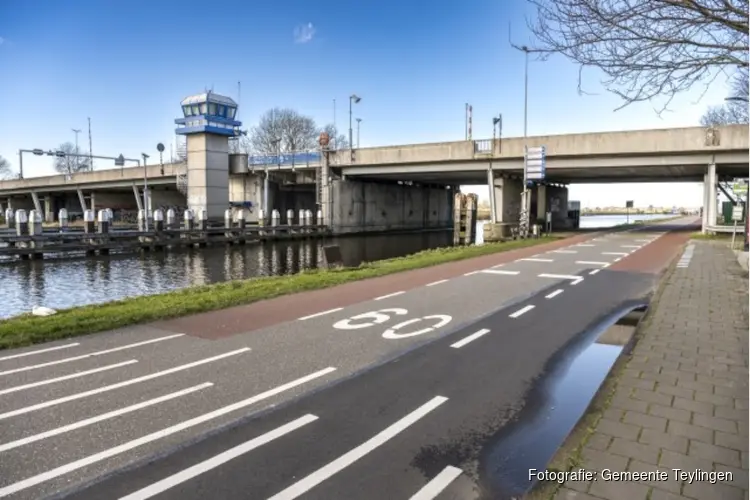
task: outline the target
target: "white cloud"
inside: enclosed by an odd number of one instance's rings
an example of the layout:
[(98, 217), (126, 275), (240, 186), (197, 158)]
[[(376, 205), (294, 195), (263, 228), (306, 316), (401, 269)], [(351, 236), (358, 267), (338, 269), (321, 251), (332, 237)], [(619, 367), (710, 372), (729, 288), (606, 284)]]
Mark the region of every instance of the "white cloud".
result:
[(301, 25), (297, 26), (294, 30), (294, 39), (295, 43), (304, 44), (309, 42), (313, 39), (316, 32), (314, 25), (311, 23)]
[(6, 40), (2, 37), (0, 35), (0, 45), (4, 45), (3, 44)]

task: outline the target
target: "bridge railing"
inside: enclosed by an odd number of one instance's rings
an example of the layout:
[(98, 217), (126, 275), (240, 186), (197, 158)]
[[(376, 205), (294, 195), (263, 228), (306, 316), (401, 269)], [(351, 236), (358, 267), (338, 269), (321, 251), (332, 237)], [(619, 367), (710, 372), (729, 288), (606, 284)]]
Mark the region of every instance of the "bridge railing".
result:
[(287, 152), (276, 155), (252, 155), (248, 157), (248, 165), (250, 169), (261, 167), (286, 166), (316, 166), (320, 164), (322, 160), (322, 155), (320, 151), (310, 151)]

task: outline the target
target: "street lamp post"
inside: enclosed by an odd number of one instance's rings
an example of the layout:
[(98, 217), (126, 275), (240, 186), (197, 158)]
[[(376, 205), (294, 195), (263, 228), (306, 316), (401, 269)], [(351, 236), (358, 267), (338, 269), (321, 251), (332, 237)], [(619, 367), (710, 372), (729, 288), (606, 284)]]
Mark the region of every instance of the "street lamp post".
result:
[(357, 124), (357, 149), (359, 149), (360, 145), (360, 127), (362, 119), (360, 118), (356, 118)]
[(149, 200), (148, 191), (148, 183), (147, 164), (147, 160), (150, 156), (143, 152), (141, 155), (143, 159), (144, 186), (143, 198), (143, 202), (145, 214), (144, 221), (144, 227), (145, 231), (149, 231), (149, 207), (148, 198)]
[[(528, 109), (528, 62), (530, 49), (526, 46), (516, 46), (511, 43), (512, 47), (523, 52), (525, 56), (524, 83), (524, 117), (523, 121), (524, 135), (524, 164), (523, 181), (522, 202), (521, 225), (521, 230), (525, 233), (528, 229), (528, 222), (525, 222), (528, 215), (529, 196), (526, 163), (525, 165), (528, 147), (527, 139)], [(522, 237), (527, 236), (523, 233)]]
[[(81, 129), (70, 129), (74, 132), (75, 136), (75, 154), (77, 155), (79, 154), (79, 150), (78, 135), (81, 131)], [(75, 160), (76, 164), (76, 171), (78, 171), (78, 167), (79, 161), (77, 156)]]
[[(490, 170), (489, 177), (489, 193), (491, 216), (491, 221), (493, 224), (497, 223), (496, 210), (496, 202), (494, 190), (494, 174), (492, 173), (493, 169), (493, 161), (495, 153), (495, 144), (497, 135), (501, 135), (502, 125), (502, 115), (498, 115), (498, 117), (494, 117), (492, 121), (493, 125), (493, 137), (491, 146), (491, 150), (489, 170)], [(500, 134), (496, 133), (500, 128)]]
[(361, 98), (355, 94), (352, 94), (349, 99), (349, 147), (351, 155), (351, 162), (354, 159), (353, 154), (353, 139), (352, 118), (352, 110), (353, 104), (358, 104), (361, 100)]

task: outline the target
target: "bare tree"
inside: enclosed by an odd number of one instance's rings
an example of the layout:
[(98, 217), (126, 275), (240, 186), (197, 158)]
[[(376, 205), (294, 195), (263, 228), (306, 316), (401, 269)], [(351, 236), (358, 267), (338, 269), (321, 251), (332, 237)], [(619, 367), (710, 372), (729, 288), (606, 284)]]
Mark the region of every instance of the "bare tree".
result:
[(730, 94), (726, 103), (721, 106), (713, 106), (708, 108), (706, 112), (701, 118), (701, 125), (709, 127), (713, 126), (735, 124), (744, 124), (748, 123), (748, 101), (750, 90), (748, 86), (748, 70), (743, 68), (739, 70), (733, 75)]
[(15, 176), (10, 163), (8, 160), (1, 156), (0, 157), (0, 180), (6, 180), (11, 179)]
[(349, 142), (347, 137), (343, 134), (339, 133), (337, 127), (333, 124), (325, 125), (321, 131), (327, 133), (330, 139), (329, 145), (330, 149), (335, 149), (340, 150), (349, 148)]
[(257, 154), (270, 154), (309, 151), (317, 148), (318, 130), (314, 120), (310, 117), (301, 114), (294, 110), (287, 108), (283, 109), (275, 108), (268, 111), (261, 117), (258, 125), (252, 129), (249, 135), (249, 143), (251, 151)]
[(673, 97), (700, 82), (711, 82), (723, 69), (735, 67), (748, 68), (748, 0), (528, 0), (537, 9), (537, 19), (529, 25), (537, 41), (536, 50), (544, 57), (553, 53), (560, 53), (579, 64), (579, 91), (581, 91), (581, 75), (584, 68), (591, 67), (600, 69), (606, 76), (602, 83), (610, 91), (621, 97), (625, 102), (619, 109), (631, 103), (651, 100), (656, 97), (667, 97), (662, 110), (666, 108)]
[(76, 148), (74, 144), (70, 142), (67, 142), (60, 145), (57, 149), (62, 155), (55, 157), (54, 167), (57, 172), (64, 174), (71, 174), (88, 170), (89, 168), (89, 158), (85, 157), (70, 156), (76, 154)]

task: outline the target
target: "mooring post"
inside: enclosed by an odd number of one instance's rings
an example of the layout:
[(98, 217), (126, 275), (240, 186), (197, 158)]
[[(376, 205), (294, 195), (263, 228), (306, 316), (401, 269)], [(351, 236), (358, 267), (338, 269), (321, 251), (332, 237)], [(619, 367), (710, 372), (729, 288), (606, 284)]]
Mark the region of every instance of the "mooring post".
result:
[(169, 208), (166, 213), (166, 226), (167, 230), (172, 230), (177, 228), (176, 225), (176, 213), (174, 209), (170, 208)]
[(319, 209), (316, 214), (316, 221), (317, 231), (321, 233), (323, 229), (324, 228), (320, 227), (324, 225), (323, 215), (323, 211)]
[[(18, 209), (15, 213), (15, 222), (16, 232), (17, 236), (24, 236), (28, 235), (28, 220), (27, 216), (26, 211), (22, 209)], [(20, 257), (24, 260), (29, 259), (28, 255), (24, 254)], [(22, 247), (26, 245), (20, 241), (17, 245)]]
[(200, 238), (199, 247), (204, 247), (207, 245), (207, 241), (208, 235), (206, 231), (208, 230), (208, 214), (206, 209), (201, 209), (199, 213), (199, 218), (198, 222), (201, 233), (199, 237)]
[(304, 228), (306, 221), (306, 217), (305, 210), (301, 208), (298, 212), (298, 219), (299, 231), (300, 233), (304, 233)]
[(157, 209), (153, 211), (154, 242), (157, 244), (153, 247), (157, 250), (165, 249), (162, 240), (166, 239), (163, 230), (165, 229), (164, 212), (162, 209)]
[(286, 213), (287, 221), (287, 233), (289, 234), (293, 233), (291, 228), (294, 224), (294, 210), (290, 209), (288, 209)]
[[(275, 208), (272, 212), (271, 217), (271, 226), (275, 228), (280, 224), (280, 212), (276, 209)], [(279, 232), (275, 229), (274, 230), (273, 228), (272, 233), (275, 237), (278, 233)]]
[(68, 228), (69, 220), (68, 212), (66, 208), (61, 208), (58, 212), (58, 216), (59, 232), (66, 232)]
[[(109, 232), (110, 221), (108, 208), (99, 210), (97, 215), (98, 223), (98, 231), (100, 235), (102, 235), (99, 241), (100, 245), (108, 243), (108, 239), (106, 236)], [(99, 248), (99, 255), (107, 255), (109, 252), (109, 248)]]
[[(36, 210), (32, 210), (29, 212), (28, 225), (28, 231), (30, 236), (34, 237), (38, 237), (42, 236), (43, 228), (43, 223), (42, 214)], [(29, 248), (36, 249), (43, 247), (43, 242), (39, 240), (35, 239), (29, 243)], [(44, 254), (35, 252), (31, 254), (31, 259), (42, 259)]]
[(243, 207), (237, 212), (236, 219), (239, 237), (238, 243), (242, 244), (246, 243), (244, 238), (245, 234), (246, 223), (245, 216), (245, 211)]
[(14, 222), (15, 218), (13, 209), (8, 207), (5, 211), (5, 221), (8, 229), (14, 227)]
[(312, 210), (308, 209), (305, 212), (305, 224), (307, 228), (305, 231), (308, 234), (313, 232), (313, 231), (312, 227), (314, 223), (313, 220), (313, 214)]

